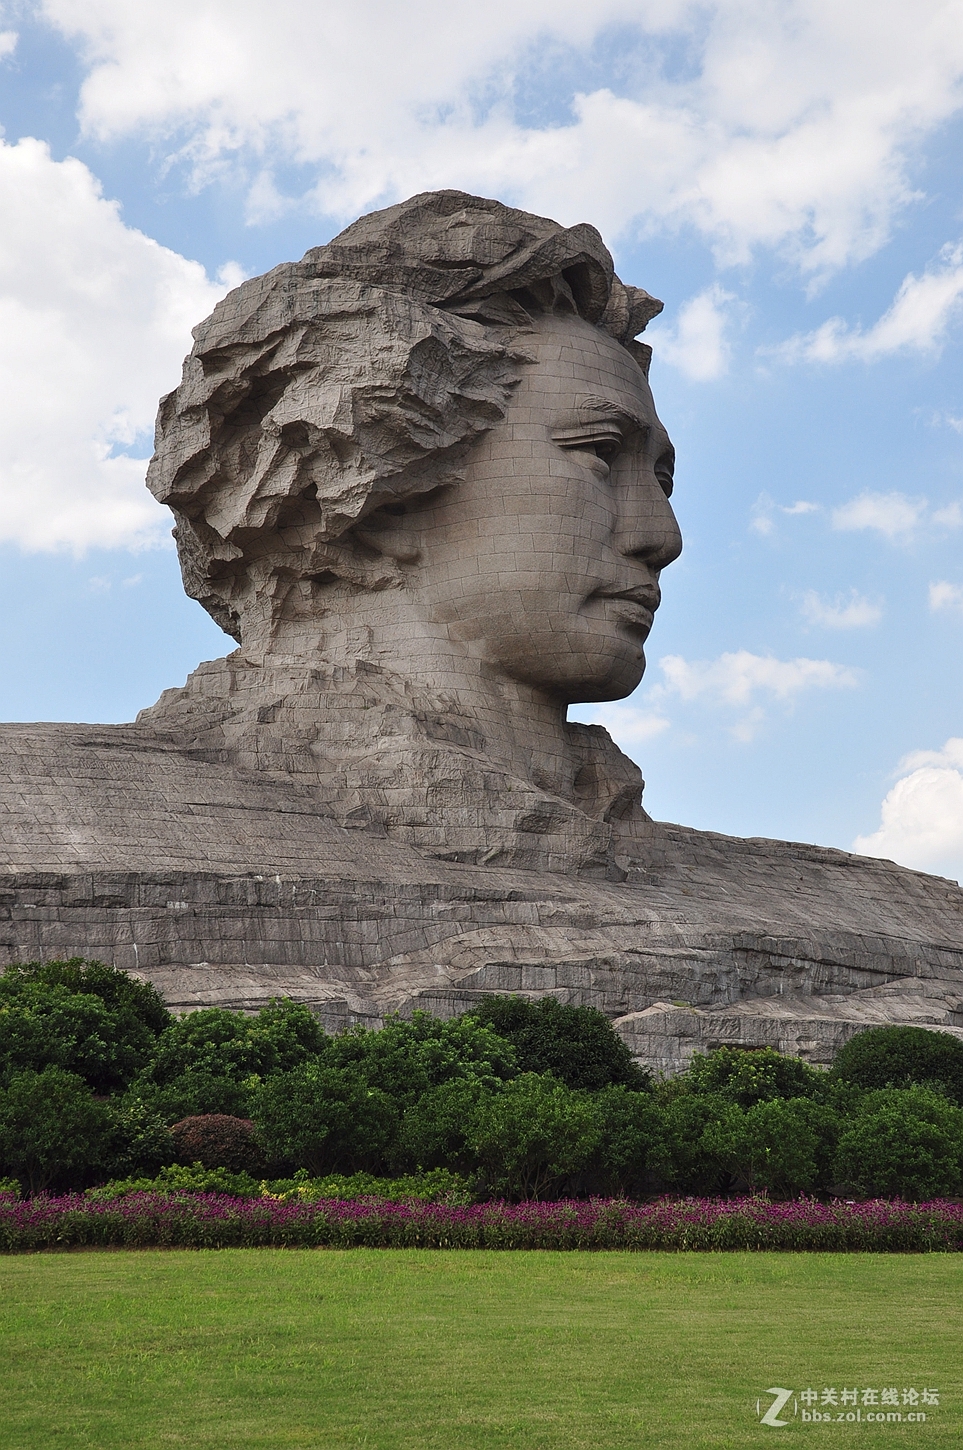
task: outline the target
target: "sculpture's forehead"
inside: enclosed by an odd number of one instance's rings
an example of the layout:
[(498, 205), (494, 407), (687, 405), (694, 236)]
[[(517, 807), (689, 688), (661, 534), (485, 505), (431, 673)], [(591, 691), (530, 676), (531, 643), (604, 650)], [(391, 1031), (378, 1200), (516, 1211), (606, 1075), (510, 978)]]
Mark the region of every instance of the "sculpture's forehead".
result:
[(629, 351), (602, 330), (578, 320), (562, 323), (554, 320), (538, 329), (531, 352), (533, 364), (525, 370), (520, 391), (530, 407), (551, 416), (554, 423), (569, 425), (609, 421), (629, 423), (647, 429), (654, 427), (662, 431), (646, 376)]
[(574, 321), (568, 324), (539, 330), (532, 351), (534, 365), (526, 370), (524, 382), (532, 392), (541, 394), (567, 409), (589, 417), (619, 411), (642, 422), (650, 422), (654, 410), (651, 392), (645, 375), (635, 359), (621, 344), (597, 327)]

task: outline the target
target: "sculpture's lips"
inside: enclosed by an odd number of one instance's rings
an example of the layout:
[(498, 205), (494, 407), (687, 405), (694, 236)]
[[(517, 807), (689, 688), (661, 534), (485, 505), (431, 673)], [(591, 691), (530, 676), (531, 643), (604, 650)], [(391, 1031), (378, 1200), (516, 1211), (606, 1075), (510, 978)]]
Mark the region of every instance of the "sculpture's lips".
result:
[(621, 624), (628, 627), (631, 632), (647, 636), (652, 627), (654, 614), (661, 601), (661, 591), (650, 584), (618, 589), (598, 589), (592, 597), (610, 600), (618, 606), (615, 612)]
[(651, 585), (640, 585), (619, 590), (613, 589), (602, 589), (595, 591), (596, 597), (619, 599), (624, 599), (642, 606), (654, 615), (661, 601), (661, 592), (659, 588)]

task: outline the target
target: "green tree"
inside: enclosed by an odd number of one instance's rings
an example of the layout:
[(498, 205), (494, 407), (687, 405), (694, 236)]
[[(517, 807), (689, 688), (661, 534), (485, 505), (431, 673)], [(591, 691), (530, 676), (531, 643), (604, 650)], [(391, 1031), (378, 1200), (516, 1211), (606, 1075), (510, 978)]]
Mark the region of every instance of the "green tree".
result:
[(469, 1016), (443, 1020), (417, 1010), (409, 1020), (391, 1016), (380, 1031), (356, 1027), (330, 1040), (327, 1059), (332, 1066), (351, 1067), (362, 1073), (370, 1086), (389, 1095), (403, 1111), (430, 1090), (449, 1082), (469, 1080), (487, 1082), (503, 1081), (517, 1072), (515, 1050), (494, 1031)]
[(709, 1093), (698, 1094), (680, 1090), (677, 1080), (660, 1086), (656, 1099), (658, 1114), (658, 1137), (651, 1149), (650, 1162), (662, 1186), (669, 1191), (685, 1194), (710, 1195), (727, 1188), (731, 1180), (731, 1173), (716, 1145), (718, 1141), (713, 1133), (707, 1131), (714, 1124), (725, 1119), (734, 1106), (728, 1099)]
[(109, 1142), (112, 1124), (108, 1106), (96, 1101), (84, 1080), (53, 1065), (40, 1072), (27, 1071), (13, 1075), (0, 1095), (0, 1170), (18, 1178), (28, 1192), (34, 1195), (58, 1181), (81, 1175), (100, 1163)]
[(65, 987), (34, 982), (24, 985), (18, 993), (0, 1004), (0, 1081), (22, 1071), (57, 1066), (82, 1078), (96, 1091), (103, 1094), (124, 1088), (148, 1059), (153, 1040), (142, 1029), (131, 1034), (124, 1019), (95, 995), (71, 992)]
[(189, 1116), (214, 1113), (250, 1118), (254, 1092), (262, 1080), (326, 1053), (329, 1043), (317, 1019), (305, 1005), (284, 1000), (274, 1002), (252, 1015), (213, 1007), (190, 1013), (173, 1022), (158, 1039), (153, 1059), (132, 1085), (132, 1093), (170, 1122)]
[(141, 1175), (152, 1177), (162, 1168), (174, 1163), (176, 1155), (174, 1141), (162, 1115), (134, 1094), (112, 1099), (109, 1104), (110, 1124), (104, 1151), (103, 1165), (106, 1176), (120, 1178)]
[(499, 1091), (485, 1094), (474, 1111), (467, 1142), (482, 1168), (491, 1191), (513, 1199), (539, 1198), (588, 1165), (599, 1145), (600, 1129), (598, 1112), (590, 1094), (572, 1090), (549, 1076), (526, 1073), (505, 1084)]
[(88, 994), (98, 997), (106, 1007), (119, 1014), (132, 1024), (137, 1022), (155, 1038), (174, 1020), (153, 984), (139, 981), (125, 972), (98, 961), (73, 958), (65, 960), (10, 965), (6, 968), (0, 980), (0, 1003), (13, 998), (25, 987), (37, 984), (50, 987), (61, 987), (71, 994)]
[(473, 1116), (482, 1098), (491, 1092), (496, 1083), (477, 1078), (457, 1078), (430, 1088), (405, 1109), (394, 1153), (396, 1164), (404, 1170), (422, 1171), (439, 1168), (447, 1168), (468, 1174), (478, 1170), (477, 1155), (469, 1144)]
[(820, 1095), (827, 1075), (799, 1059), (785, 1056), (770, 1048), (744, 1049), (722, 1047), (704, 1055), (697, 1055), (680, 1081), (680, 1087), (696, 1093), (718, 1094), (743, 1108), (748, 1108), (759, 1102)]
[(326, 1052), (330, 1041), (320, 1021), (307, 1005), (285, 998), (272, 1000), (246, 1021), (250, 1023), (253, 1038), (264, 1046), (263, 1066), (259, 1070), (262, 1076), (277, 1071), (286, 1071)]
[(217, 1113), (240, 1117), (250, 1117), (255, 1094), (261, 1080), (255, 1073), (243, 1078), (201, 1071), (188, 1071), (163, 1084), (154, 1083), (146, 1073), (137, 1078), (131, 1088), (131, 1094), (167, 1125), (188, 1116)]
[(598, 1090), (610, 1085), (622, 1084), (637, 1091), (651, 1088), (651, 1075), (635, 1062), (625, 1042), (621, 1039), (604, 1013), (592, 1007), (566, 1005), (549, 996), (534, 1002), (519, 996), (492, 995), (481, 998), (468, 1015), (491, 1028), (515, 1048), (519, 1072), (551, 1073), (557, 1080), (574, 1089)]
[(171, 1020), (155, 990), (104, 964), (76, 959), (9, 967), (0, 978), (0, 1081), (18, 1072), (56, 1066), (80, 1076), (100, 1094), (124, 1088), (150, 1058), (158, 1033)]
[(651, 1094), (632, 1091), (621, 1085), (608, 1087), (592, 1095), (597, 1118), (599, 1137), (593, 1165), (604, 1191), (628, 1196), (645, 1194), (651, 1187), (652, 1170), (661, 1142), (661, 1118), (657, 1103)]
[(963, 1110), (947, 1100), (944, 1095), (920, 1085), (905, 1089), (884, 1089), (866, 1094), (853, 1120), (846, 1126), (840, 1138), (835, 1167), (837, 1182), (857, 1195), (868, 1197), (898, 1197), (918, 1201), (942, 1195), (959, 1195), (963, 1189)]
[(759, 1101), (744, 1110), (732, 1103), (724, 1116), (708, 1124), (703, 1132), (703, 1142), (709, 1152), (715, 1154), (732, 1175), (745, 1183), (750, 1192), (767, 1191), (779, 1197), (795, 1196), (816, 1188), (827, 1158), (827, 1149), (835, 1137), (836, 1119), (830, 1110), (806, 1098), (790, 1099), (774, 1098)]
[(386, 1093), (370, 1086), (365, 1074), (355, 1065), (336, 1067), (323, 1060), (315, 1060), (267, 1079), (255, 1092), (253, 1116), (258, 1126), (260, 1140), (269, 1158), (304, 1168), (317, 1177), (332, 1172), (381, 1171), (390, 1150), (398, 1127), (398, 1107)]
[(963, 1041), (948, 1033), (910, 1026), (888, 1026), (868, 1029), (858, 1033), (845, 1044), (835, 1058), (831, 1071), (833, 1078), (869, 1090), (890, 1087), (902, 1088), (915, 1084), (940, 1083), (957, 1104), (963, 1104)]

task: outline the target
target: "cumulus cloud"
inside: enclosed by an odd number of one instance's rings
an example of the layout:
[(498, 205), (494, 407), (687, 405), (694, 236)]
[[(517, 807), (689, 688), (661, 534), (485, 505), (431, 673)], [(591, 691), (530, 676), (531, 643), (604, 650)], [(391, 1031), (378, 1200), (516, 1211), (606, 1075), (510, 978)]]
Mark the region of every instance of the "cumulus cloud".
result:
[(657, 356), (696, 381), (709, 381), (726, 372), (729, 355), (725, 332), (728, 321), (727, 306), (735, 297), (715, 284), (699, 293), (680, 307), (674, 327), (668, 328), (650, 328), (650, 339)]
[(800, 658), (786, 661), (741, 650), (723, 654), (714, 660), (688, 662), (681, 656), (665, 656), (659, 662), (666, 680), (662, 690), (685, 701), (702, 700), (740, 706), (754, 703), (759, 697), (786, 702), (808, 689), (850, 687), (859, 683), (855, 671), (829, 661)]
[(934, 511), (932, 515), (932, 522), (940, 527), (954, 529), (963, 526), (963, 505), (957, 501), (945, 507)]
[[(961, 107), (963, 36), (955, 0), (917, 0), (909, 26), (902, 0), (851, 0), (846, 6), (799, 0), (765, 8), (745, 0), (519, 0), (490, 0), (480, 24), (475, 9), (438, 0), (357, 0), (350, 6), (316, 0), (35, 0), (47, 20), (76, 43), (86, 64), (81, 117), (86, 134), (103, 140), (148, 132), (190, 163), (199, 184), (233, 162), (255, 177), (251, 207), (260, 215), (289, 205), (278, 164), (314, 168), (307, 204), (345, 218), (382, 201), (444, 184), (504, 195), (570, 222), (592, 217), (613, 235), (635, 218), (650, 226), (693, 225), (730, 261), (743, 260), (758, 245), (788, 250), (809, 273), (825, 271), (870, 254), (884, 242), (899, 211), (916, 199), (906, 161), (920, 140)], [(517, 104), (547, 72), (565, 79), (569, 115), (532, 125)]]
[(851, 849), (861, 854), (889, 858), (907, 866), (949, 875), (957, 879), (963, 877), (963, 738), (948, 739), (941, 750), (913, 752), (900, 763), (901, 777), (882, 801), (880, 826), (874, 833), (855, 838)]
[(939, 350), (952, 323), (963, 316), (963, 243), (949, 244), (942, 249), (938, 263), (919, 276), (907, 274), (889, 310), (870, 329), (850, 328), (840, 317), (833, 317), (810, 333), (797, 335), (775, 349), (766, 349), (788, 362), (837, 363), (853, 359), (868, 362), (902, 351), (934, 352)]
[(669, 728), (671, 722), (665, 715), (628, 702), (615, 702), (576, 707), (570, 718), (574, 719), (585, 716), (585, 723), (601, 724), (609, 731), (615, 741), (630, 754), (638, 747), (657, 737)]
[(790, 517), (799, 517), (820, 512), (823, 506), (814, 502), (803, 500), (799, 500), (790, 505), (778, 505), (768, 493), (763, 492), (757, 499), (752, 509), (750, 519), (750, 528), (764, 537), (775, 533), (778, 514)]
[(832, 601), (823, 598), (818, 592), (811, 590), (805, 593), (802, 600), (802, 611), (806, 620), (813, 625), (836, 629), (848, 629), (869, 627), (878, 623), (882, 617), (883, 611), (882, 606), (869, 600), (853, 589), (848, 596), (837, 594)]
[(877, 531), (891, 540), (905, 539), (915, 531), (927, 512), (927, 501), (921, 498), (910, 498), (899, 492), (880, 493), (866, 491), (832, 511), (832, 525), (834, 529), (844, 531)]
[(210, 311), (233, 277), (212, 284), (201, 266), (165, 248), (122, 222), (117, 204), (104, 198), (99, 183), (85, 166), (75, 159), (54, 162), (43, 142), (26, 138), (15, 146), (0, 144), (0, 376), (0, 539), (33, 549), (135, 546), (162, 540), (169, 528), (169, 515), (148, 496), (143, 481), (158, 396), (177, 382), (181, 358), (190, 347), (190, 327)]
[(963, 586), (957, 585), (944, 581), (937, 581), (930, 584), (928, 593), (930, 610), (934, 612), (943, 611), (958, 611), (963, 613)]
[(739, 741), (750, 742), (766, 722), (766, 707), (776, 704), (792, 707), (802, 693), (815, 689), (852, 688), (859, 683), (858, 672), (829, 661), (804, 658), (785, 660), (741, 650), (722, 654), (714, 660), (688, 661), (683, 656), (669, 655), (659, 661), (664, 680), (649, 691), (649, 700), (659, 709), (672, 699), (688, 704), (697, 703), (713, 709), (738, 711), (738, 716), (728, 727), (729, 733)]
[(16, 32), (12, 31), (0, 31), (0, 60), (4, 59), (15, 51), (18, 40), (18, 36)]

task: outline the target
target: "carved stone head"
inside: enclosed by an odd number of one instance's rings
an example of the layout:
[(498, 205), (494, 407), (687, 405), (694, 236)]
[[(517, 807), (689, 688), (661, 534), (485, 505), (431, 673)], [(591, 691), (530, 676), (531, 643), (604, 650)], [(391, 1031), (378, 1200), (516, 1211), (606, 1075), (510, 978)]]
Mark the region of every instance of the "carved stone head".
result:
[(634, 339), (663, 304), (616, 279), (610, 255), (592, 226), (570, 227), (455, 191), (429, 193), (358, 220), (330, 243), (235, 289), (197, 329), (180, 386), (161, 401), (148, 486), (171, 509), (186, 588), (252, 654), (306, 655), (362, 628), (376, 640), (375, 657), (431, 655), (430, 684), (441, 688), (467, 657), (564, 700), (614, 698), (634, 689), (645, 665), (641, 647), (658, 603), (658, 572), (681, 547), (669, 506), (673, 452), (653, 407), (646, 380), (650, 350)]
[(640, 682), (662, 569), (682, 547), (670, 505), (673, 453), (648, 391), (649, 349), (634, 339), (662, 304), (618, 280), (599, 234), (587, 224), (571, 228), (456, 191), (422, 195), (356, 222), (332, 242), (235, 289), (200, 327), (179, 388), (162, 401), (148, 485), (174, 512), (185, 587), (242, 646), (226, 659), (205, 665), (141, 716), (145, 724), (213, 758), (304, 783), (313, 809), (353, 828), (387, 833), (430, 853), (466, 862), (625, 874), (645, 823), (641, 774), (600, 728), (566, 722), (568, 702), (626, 696)]

